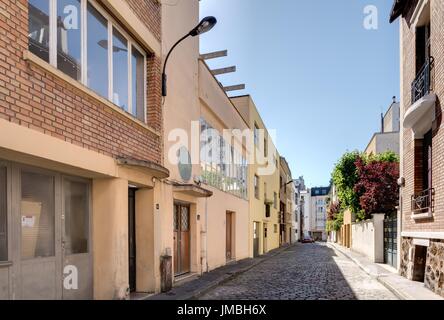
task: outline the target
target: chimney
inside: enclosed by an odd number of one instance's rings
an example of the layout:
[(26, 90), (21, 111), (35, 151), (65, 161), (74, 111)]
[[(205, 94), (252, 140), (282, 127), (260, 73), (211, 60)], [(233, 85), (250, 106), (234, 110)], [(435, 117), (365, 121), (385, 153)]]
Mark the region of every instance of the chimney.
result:
[(384, 133), (384, 115), (385, 114), (381, 113), (381, 133)]

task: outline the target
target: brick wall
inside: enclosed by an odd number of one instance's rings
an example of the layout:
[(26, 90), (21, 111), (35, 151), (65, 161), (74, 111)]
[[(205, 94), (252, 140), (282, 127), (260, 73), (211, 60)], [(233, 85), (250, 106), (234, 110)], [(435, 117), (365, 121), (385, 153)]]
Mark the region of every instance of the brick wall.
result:
[[(420, 147), (421, 143), (415, 142), (412, 137), (412, 133), (410, 129), (404, 131), (404, 136), (403, 140), (404, 146), (404, 157), (403, 162), (406, 185), (403, 191), (403, 231), (421, 231), (440, 232), (444, 231), (444, 126), (442, 123), (442, 111), (441, 102), (444, 98), (444, 38), (442, 35), (444, 28), (444, 1), (431, 1), (431, 54), (435, 59), (434, 74), (435, 78), (434, 83), (434, 91), (438, 97), (438, 101), (436, 109), (437, 119), (433, 125), (433, 140), (432, 145), (433, 151), (432, 160), (433, 162), (432, 185), (435, 189), (435, 203), (434, 218), (416, 222), (411, 219), (411, 195), (418, 190), (418, 183), (415, 191), (415, 169), (416, 173), (417, 182), (419, 182), (420, 172), (420, 168), (416, 167), (414, 159), (422, 157), (422, 152)], [(402, 42), (404, 53), (402, 59), (404, 83), (402, 90), (404, 105), (402, 106), (404, 113), (411, 104), (411, 84), (414, 80), (416, 76), (415, 57), (415, 30), (409, 27), (405, 19), (402, 19), (403, 44)]]
[[(123, 156), (162, 163), (162, 140), (156, 135), (78, 89), (41, 68), (23, 60), (23, 52), (28, 49), (28, 0), (0, 0), (0, 117), (9, 121), (58, 138), (73, 144), (111, 156)], [(159, 57), (148, 56), (148, 82), (147, 111), (148, 125), (162, 134), (162, 117), (160, 84), (161, 62)], [(140, 18), (144, 21), (160, 40), (160, 5), (154, 0), (127, 0)]]

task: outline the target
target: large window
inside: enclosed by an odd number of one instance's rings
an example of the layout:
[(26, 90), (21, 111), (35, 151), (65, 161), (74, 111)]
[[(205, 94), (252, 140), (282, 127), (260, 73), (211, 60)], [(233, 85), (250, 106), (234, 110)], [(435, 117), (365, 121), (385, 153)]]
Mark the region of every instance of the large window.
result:
[(81, 0), (57, 0), (57, 65), (60, 70), (74, 79), (80, 81), (82, 76), (81, 71), (81, 35), (82, 29), (80, 13), (81, 11)]
[(22, 172), (21, 179), (21, 201), (20, 205), (21, 209), (21, 253), (22, 259), (26, 260), (36, 258), (52, 257), (55, 256), (55, 220), (54, 177), (47, 175), (29, 172)]
[(50, 39), (49, 35), (50, 23), (49, 17), (50, 7), (50, 0), (29, 0), (29, 14), (28, 18), (29, 28), (28, 32), (29, 44), (29, 50), (42, 59), (49, 62), (49, 45)]
[(78, 181), (66, 180), (64, 182), (64, 203), (65, 221), (64, 230), (65, 250), (67, 255), (88, 253), (89, 231), (89, 185), (86, 183)]
[(201, 164), (203, 180), (207, 184), (246, 200), (248, 196), (247, 179), (247, 162), (242, 153), (237, 150), (221, 136), (219, 132), (214, 129), (203, 119), (201, 119)]
[(110, 15), (93, 0), (29, 0), (29, 51), (60, 70), (67, 75), (83, 84), (101, 96), (107, 99), (139, 120), (146, 122), (146, 56), (136, 43), (119, 26)]
[(0, 261), (8, 261), (8, 251), (7, 244), (8, 246), (7, 237), (7, 193), (6, 182), (7, 184), (6, 177), (6, 168), (1, 166), (0, 167)]

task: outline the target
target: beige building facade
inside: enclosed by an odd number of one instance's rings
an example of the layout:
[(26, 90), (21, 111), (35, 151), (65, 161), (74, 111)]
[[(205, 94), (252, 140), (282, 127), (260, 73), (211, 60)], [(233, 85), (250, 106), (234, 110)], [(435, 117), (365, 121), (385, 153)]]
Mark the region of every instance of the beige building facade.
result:
[(280, 224), (279, 215), (279, 165), (280, 158), (272, 139), (267, 129), (264, 124), (251, 96), (247, 95), (246, 96), (234, 97), (231, 100), (242, 117), (247, 124), (249, 129), (253, 132), (254, 156), (249, 163), (248, 167), (249, 229), (249, 257), (256, 257), (279, 247)]

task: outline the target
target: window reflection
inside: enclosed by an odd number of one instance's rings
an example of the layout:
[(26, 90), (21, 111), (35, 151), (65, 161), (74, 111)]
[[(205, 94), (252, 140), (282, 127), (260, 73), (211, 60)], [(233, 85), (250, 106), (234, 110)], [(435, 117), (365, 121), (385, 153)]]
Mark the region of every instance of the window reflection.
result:
[(29, 0), (29, 14), (28, 18), (29, 26), (29, 32), (28, 36), (29, 40), (29, 50), (36, 55), (45, 61), (49, 62), (49, 0)]
[(87, 73), (88, 79), (88, 87), (104, 97), (108, 97), (108, 51), (107, 42), (108, 36), (107, 25), (107, 21), (92, 5), (88, 3), (87, 26), (87, 32), (88, 44), (87, 48), (88, 69)]
[(144, 63), (144, 57), (133, 45), (132, 50), (132, 114), (140, 120), (143, 121), (145, 120), (145, 113), (144, 102), (145, 98), (144, 77), (145, 77), (144, 72), (145, 68)]
[(57, 0), (57, 38), (58, 36), (57, 64), (58, 68), (66, 74), (76, 80), (81, 80), (81, 24), (80, 17), (81, 7), (80, 0)]
[(127, 40), (113, 27), (113, 102), (120, 107), (126, 111), (129, 111), (128, 104), (128, 49)]

